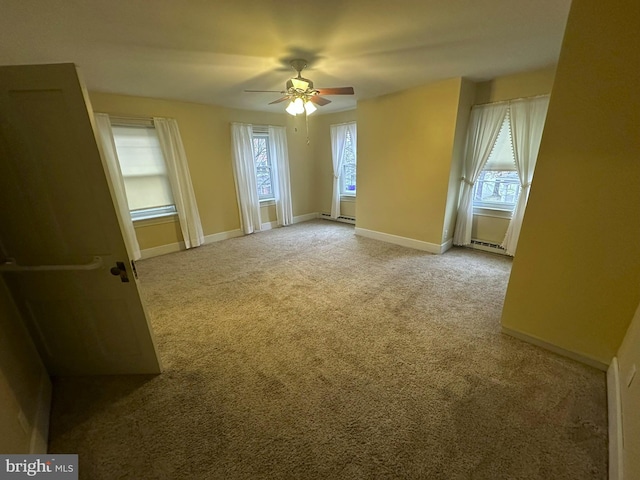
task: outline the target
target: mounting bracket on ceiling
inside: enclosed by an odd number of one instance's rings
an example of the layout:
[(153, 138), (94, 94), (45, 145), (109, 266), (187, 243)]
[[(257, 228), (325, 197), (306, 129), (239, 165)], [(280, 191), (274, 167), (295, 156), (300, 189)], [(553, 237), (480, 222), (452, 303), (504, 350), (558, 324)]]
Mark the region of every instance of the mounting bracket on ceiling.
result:
[(307, 61), (303, 59), (294, 59), (290, 61), (290, 64), (295, 71), (298, 72), (299, 77), (302, 70), (307, 67)]

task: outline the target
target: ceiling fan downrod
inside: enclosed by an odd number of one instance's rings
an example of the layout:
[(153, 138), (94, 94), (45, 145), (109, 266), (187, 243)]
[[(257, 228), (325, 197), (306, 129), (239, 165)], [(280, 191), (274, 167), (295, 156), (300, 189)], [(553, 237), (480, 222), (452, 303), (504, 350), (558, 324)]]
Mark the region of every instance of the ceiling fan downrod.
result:
[(305, 68), (307, 67), (307, 61), (304, 59), (294, 59), (290, 61), (290, 64), (294, 70), (298, 73), (298, 77), (302, 76), (301, 75), (301, 71)]

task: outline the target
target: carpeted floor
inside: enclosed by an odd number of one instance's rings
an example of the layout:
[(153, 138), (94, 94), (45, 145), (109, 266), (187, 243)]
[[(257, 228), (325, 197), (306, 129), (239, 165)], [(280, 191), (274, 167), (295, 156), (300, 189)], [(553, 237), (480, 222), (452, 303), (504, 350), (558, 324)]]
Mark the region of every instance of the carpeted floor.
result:
[(320, 220), (238, 238), (137, 263), (143, 292), (166, 372), (159, 376), (55, 378), (49, 452), (79, 454), (82, 479), (528, 479), (605, 479), (607, 475), (607, 427), (604, 373), (500, 334), (500, 314), (511, 265), (509, 258), (466, 249), (455, 249), (438, 256), (355, 236), (352, 226)]

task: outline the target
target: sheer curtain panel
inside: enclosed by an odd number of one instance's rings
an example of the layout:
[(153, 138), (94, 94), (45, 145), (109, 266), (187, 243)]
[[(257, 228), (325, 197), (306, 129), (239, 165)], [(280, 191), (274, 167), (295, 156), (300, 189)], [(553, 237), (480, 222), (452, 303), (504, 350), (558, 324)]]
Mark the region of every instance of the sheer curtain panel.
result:
[(241, 227), (245, 234), (250, 234), (261, 229), (261, 220), (260, 207), (257, 190), (253, 145), (252, 142), (252, 125), (248, 124), (231, 123), (233, 169), (237, 195), (238, 205), (240, 213)]
[(510, 256), (515, 254), (525, 212), (535, 168), (549, 101), (549, 96), (511, 101), (510, 106), (510, 123), (514, 156), (521, 186), (521, 190), (502, 246)]
[(467, 245), (471, 243), (471, 236), (473, 213), (473, 201), (474, 185), (488, 158), (495, 143), (508, 108), (508, 104), (493, 104), (474, 107), (471, 112), (468, 130), (466, 149), (463, 167), (463, 174), (461, 187), (462, 192), (458, 209), (453, 241), (454, 245)]
[(274, 182), (275, 190), (277, 224), (280, 226), (285, 226), (293, 223), (292, 203), (291, 194), (289, 165), (287, 140), (285, 127), (268, 126), (270, 156), (273, 162), (275, 158), (275, 173), (276, 181)]
[(167, 166), (167, 171), (172, 190), (184, 242), (186, 249), (199, 246), (204, 243), (204, 237), (186, 156), (177, 123), (176, 119), (154, 117), (153, 121), (157, 132), (160, 144)]
[[(344, 157), (344, 152), (346, 133), (350, 128), (351, 124), (342, 124), (338, 125), (330, 125), (332, 152), (333, 174), (333, 186), (331, 210), (331, 217), (336, 220), (340, 214), (340, 176), (342, 169)], [(355, 132), (351, 128), (352, 138), (354, 138)]]
[(113, 200), (116, 207), (116, 211), (119, 219), (124, 240), (129, 255), (133, 260), (137, 260), (141, 258), (140, 250), (130, 213), (123, 179), (118, 158), (109, 116), (103, 113), (94, 114), (96, 123), (98, 138), (98, 144), (107, 170), (109, 181), (112, 188)]

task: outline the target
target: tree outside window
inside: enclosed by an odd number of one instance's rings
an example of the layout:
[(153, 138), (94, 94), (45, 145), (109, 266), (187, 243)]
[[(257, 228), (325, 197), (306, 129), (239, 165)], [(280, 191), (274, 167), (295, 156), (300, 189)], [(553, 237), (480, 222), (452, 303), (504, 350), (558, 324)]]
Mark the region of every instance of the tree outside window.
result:
[(256, 176), (258, 195), (259, 200), (274, 200), (273, 177), (273, 171), (268, 146), (268, 134), (254, 134), (253, 138), (254, 156), (255, 160)]
[(350, 130), (347, 129), (345, 139), (344, 154), (341, 179), (341, 195), (356, 195), (356, 154)]

